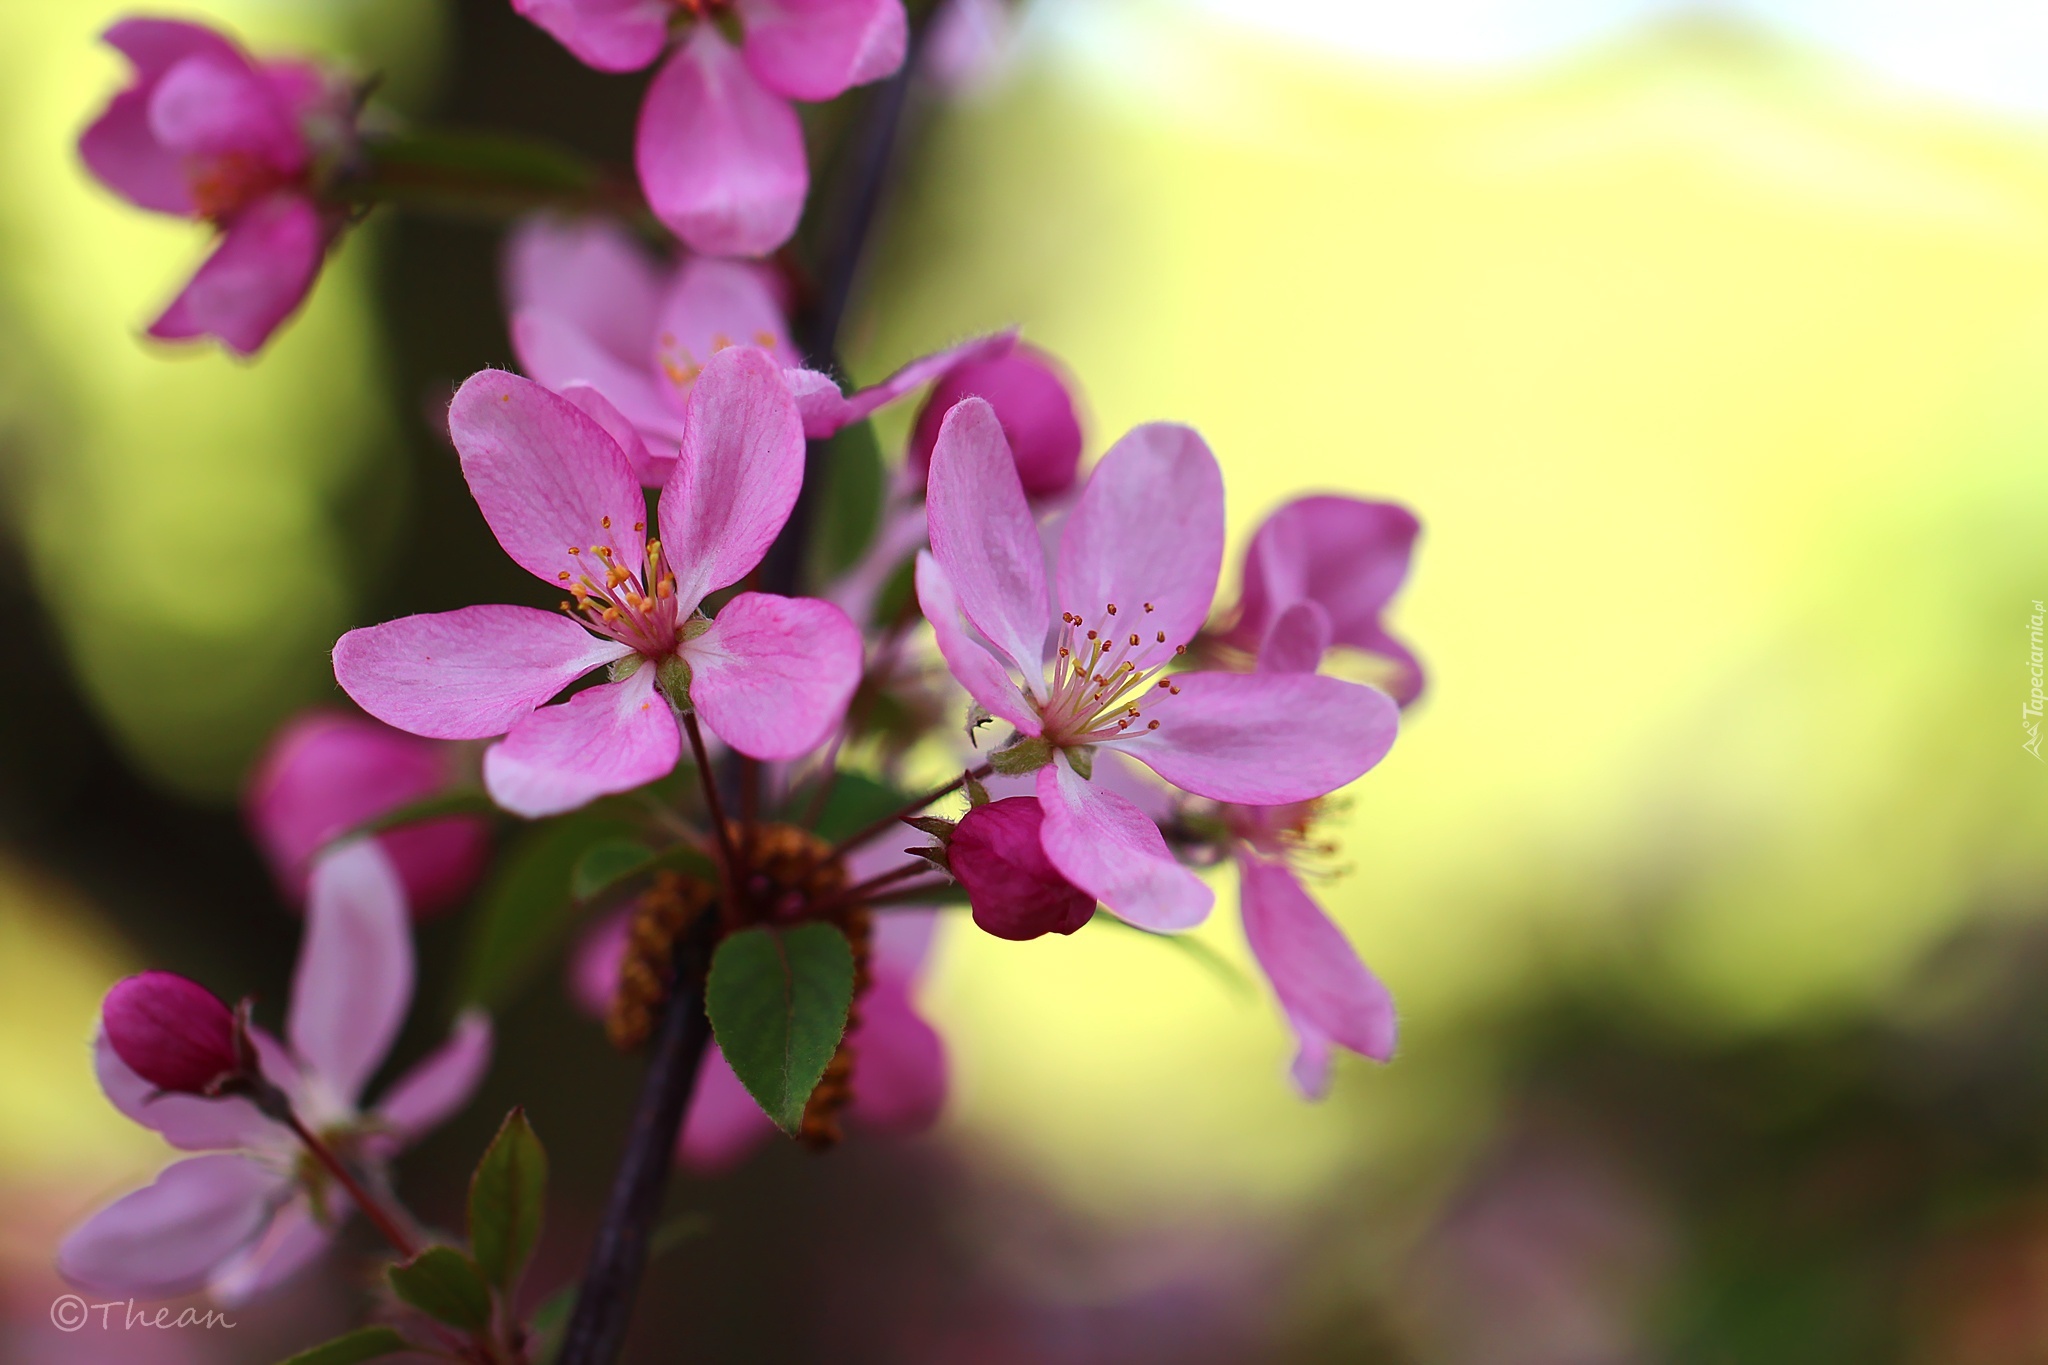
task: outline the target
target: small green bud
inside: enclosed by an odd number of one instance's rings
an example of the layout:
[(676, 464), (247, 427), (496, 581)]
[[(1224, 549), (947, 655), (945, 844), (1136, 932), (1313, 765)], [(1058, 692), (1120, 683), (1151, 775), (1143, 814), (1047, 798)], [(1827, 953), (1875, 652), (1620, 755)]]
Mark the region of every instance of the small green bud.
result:
[(1020, 776), (1032, 773), (1052, 763), (1054, 751), (1050, 742), (1042, 737), (1027, 737), (1019, 735), (990, 755), (989, 762), (995, 771), (1006, 776)]

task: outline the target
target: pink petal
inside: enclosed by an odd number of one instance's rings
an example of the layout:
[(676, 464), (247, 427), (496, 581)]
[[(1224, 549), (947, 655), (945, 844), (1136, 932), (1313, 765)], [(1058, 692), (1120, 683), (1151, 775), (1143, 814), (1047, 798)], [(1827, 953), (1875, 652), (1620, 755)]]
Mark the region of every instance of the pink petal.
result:
[(1256, 672), (1316, 672), (1331, 642), (1331, 625), (1327, 612), (1314, 600), (1302, 599), (1274, 616), (1257, 650)]
[(683, 429), (681, 407), (671, 407), (665, 392), (643, 366), (644, 347), (631, 361), (619, 358), (573, 322), (554, 311), (536, 306), (522, 309), (511, 319), (510, 330), (516, 356), (530, 377), (558, 393), (582, 384), (597, 390), (639, 432), (651, 455), (672, 458)]
[(555, 588), (586, 578), (601, 584), (606, 573), (597, 548), (609, 547), (617, 563), (638, 571), (644, 566), (646, 506), (624, 451), (600, 426), (575, 406), (541, 385), (504, 371), (486, 370), (472, 376), (459, 388), (449, 409), (449, 427), (470, 489), (499, 543), (514, 561)]
[(714, 1042), (704, 1058), (679, 1143), (680, 1160), (700, 1173), (710, 1174), (729, 1169), (757, 1145), (776, 1131), (773, 1124), (746, 1090)]
[(917, 1013), (904, 981), (879, 976), (857, 1002), (858, 1020), (847, 1038), (853, 1056), (851, 1117), (863, 1126), (890, 1133), (907, 1135), (925, 1130), (935, 1122), (944, 1105), (948, 1086), (948, 1064), (943, 1042), (932, 1026)]
[(1043, 810), (1042, 842), (1049, 859), (1069, 879), (1123, 919), (1142, 928), (1164, 932), (1190, 928), (1206, 919), (1215, 895), (1195, 874), (1174, 861), (1157, 827), (1128, 801), (1074, 774), (1064, 759), (1038, 771), (1035, 784)]
[(139, 83), (152, 83), (177, 63), (194, 56), (208, 56), (228, 62), (247, 62), (246, 56), (231, 41), (217, 31), (195, 23), (159, 18), (125, 18), (103, 31), (102, 40), (124, 54), (134, 66)]
[(172, 66), (155, 85), (149, 104), (149, 127), (160, 144), (184, 156), (202, 158), (237, 156), (258, 161), (283, 174), (295, 174), (305, 166), (309, 155), (303, 136), (271, 85), (243, 59), (228, 60), (214, 55), (193, 55)]
[(698, 376), (716, 353), (735, 345), (760, 347), (782, 365), (794, 364), (796, 353), (787, 333), (782, 304), (767, 269), (754, 263), (698, 256), (686, 261), (664, 299), (650, 350), (654, 372), (668, 391), (668, 401), (680, 410)]
[(1043, 732), (1037, 713), (1018, 688), (992, 647), (967, 633), (953, 586), (929, 552), (919, 551), (914, 575), (921, 611), (932, 626), (938, 646), (951, 674), (986, 711), (1016, 727), (1020, 733), (1035, 736)]
[(950, 869), (968, 896), (975, 924), (990, 935), (1013, 941), (1027, 941), (1049, 933), (1074, 934), (1093, 917), (1096, 897), (1076, 887), (1050, 861), (1042, 843), (1043, 809), (1037, 798), (1016, 796), (973, 807), (958, 822), (948, 846)]
[(765, 352), (751, 346), (730, 348), (713, 356), (689, 395), (685, 431), (675, 469), (661, 495), (658, 512), (663, 548), (675, 577), (677, 601), (686, 610), (712, 591), (736, 583), (758, 564), (787, 519), (803, 480), (804, 446), (801, 423), (778, 366)]
[(809, 182), (801, 126), (788, 102), (762, 87), (715, 25), (706, 23), (664, 64), (645, 96), (636, 133), (635, 159), (641, 185), (656, 216), (696, 251), (717, 256), (760, 256), (773, 251), (790, 238), (800, 217)]
[(1178, 696), (1156, 688), (1142, 704), (1144, 718), (1159, 722), (1158, 730), (1142, 730), (1143, 719), (1113, 744), (1183, 790), (1217, 800), (1250, 805), (1274, 805), (1322, 796), (1356, 779), (1384, 758), (1398, 731), (1400, 713), (1389, 697), (1375, 689), (1320, 675), (1296, 673), (1236, 674), (1207, 672), (1172, 675)]
[(335, 644), (334, 673), (343, 690), (370, 714), (409, 733), (440, 739), (477, 739), (500, 734), (583, 674), (632, 652), (630, 647), (594, 635), (563, 615), (520, 606), (480, 605), (443, 613), (422, 614), (348, 632)]
[(303, 1271), (332, 1245), (338, 1224), (353, 1211), (353, 1206), (344, 1192), (331, 1186), (325, 1218), (315, 1217), (310, 1200), (301, 1192), (283, 1206), (258, 1238), (222, 1263), (208, 1280), (208, 1297), (224, 1307), (237, 1307), (254, 1300)]
[(977, 338), (911, 361), (878, 384), (845, 396), (829, 376), (807, 369), (792, 370), (788, 377), (804, 419), (806, 437), (814, 440), (828, 437), (961, 365), (999, 358), (1009, 353), (1017, 340), (1014, 329)]
[[(667, 273), (635, 236), (613, 219), (536, 217), (523, 220), (508, 237), (503, 252), (503, 291), (511, 313), (539, 309), (578, 331), (616, 360), (638, 368), (654, 340), (659, 303)], [(558, 389), (558, 382), (527, 367), (531, 377)]]
[(965, 615), (1022, 673), (1027, 692), (1043, 687), (1042, 666), (1049, 618), (1042, 546), (994, 408), (981, 399), (967, 399), (950, 411), (937, 439), (927, 489), (928, 522), (933, 556), (954, 590)]
[[(1195, 637), (1207, 615), (1220, 569), (1224, 535), (1223, 485), (1216, 461), (1199, 434), (1184, 426), (1158, 423), (1137, 427), (1116, 443), (1094, 469), (1067, 522), (1058, 554), (1057, 597), (1062, 607), (1092, 622), (1112, 603), (1132, 613), (1148, 602), (1155, 610), (1144, 614), (1145, 644), (1130, 657), (1140, 669)], [(1165, 644), (1153, 644), (1154, 632), (1164, 632)]]
[(628, 905), (585, 930), (569, 961), (568, 986), (571, 999), (586, 1014), (599, 1019), (606, 1018), (617, 990), (635, 911)]
[(969, 396), (987, 399), (997, 415), (1027, 497), (1042, 498), (1065, 492), (1074, 483), (1084, 440), (1067, 377), (1049, 355), (1021, 345), (1004, 355), (958, 363), (935, 383), (917, 417), (908, 452), (908, 464), (919, 476), (925, 476), (943, 420), (952, 407)]
[(475, 1092), (490, 1064), (494, 1034), (488, 1015), (479, 1009), (467, 1009), (458, 1015), (448, 1041), (397, 1079), (378, 1102), (375, 1113), (389, 1128), (390, 1151), (412, 1144), (461, 1109)]
[(287, 1033), (292, 1049), (336, 1101), (352, 1108), (397, 1037), (413, 995), (414, 961), (409, 914), (395, 868), (374, 841), (358, 840), (320, 857), (311, 874), (304, 936), (295, 973)]
[(514, 10), (550, 34), (582, 62), (600, 71), (617, 72), (637, 70), (652, 63), (666, 44), (669, 21), (675, 10), (670, 0), (513, 0)]
[(185, 1150), (231, 1149), (259, 1145), (283, 1132), (281, 1128), (264, 1117), (245, 1100), (208, 1098), (164, 1093), (140, 1077), (119, 1058), (101, 1030), (94, 1040), (94, 1066), (101, 1088), (112, 1105), (126, 1117), (161, 1134), (170, 1145)]
[[(327, 842), (359, 824), (450, 787), (452, 750), (361, 717), (317, 710), (301, 715), (279, 732), (252, 774), (244, 800), (249, 822), (279, 884), (293, 902), (303, 899), (309, 860)], [(420, 823), (378, 837), (398, 868), (415, 912), (447, 906), (460, 899), (474, 883), (488, 854), (489, 827), (477, 819), (457, 817)]]
[(1362, 962), (1343, 934), (1314, 903), (1282, 862), (1269, 861), (1249, 849), (1240, 849), (1241, 911), (1246, 935), (1256, 959), (1273, 985), (1288, 1020), (1301, 1041), (1302, 1053), (1295, 1070), (1296, 1081), (1311, 1098), (1320, 1096), (1327, 1083), (1327, 1045), (1332, 1042), (1379, 1061), (1390, 1060), (1395, 1047), (1396, 1016), (1389, 992)]
[(152, 1184), (106, 1205), (66, 1237), (57, 1252), (58, 1269), (71, 1283), (100, 1292), (168, 1297), (201, 1287), (215, 1267), (259, 1234), (270, 1219), (274, 1200), (280, 1198), (290, 1178), (241, 1155), (215, 1154), (181, 1160), (160, 1172)]
[(598, 389), (582, 382), (560, 386), (558, 393), (601, 427), (626, 454), (636, 480), (644, 487), (662, 487), (673, 472), (676, 446), (660, 437), (644, 434), (619, 411)]
[(888, 76), (901, 66), (907, 46), (907, 24), (901, 0), (739, 0), (745, 26), (745, 60), (758, 78), (770, 89), (791, 99), (816, 102), (832, 99), (849, 88)]
[(679, 755), (680, 735), (668, 703), (655, 689), (655, 666), (645, 663), (624, 681), (590, 687), (558, 705), (540, 708), (514, 726), (503, 741), (486, 751), (483, 770), (486, 789), (500, 806), (531, 819), (570, 811), (604, 795), (632, 790), (672, 772)]
[(793, 759), (822, 743), (838, 728), (863, 670), (863, 649), (859, 633), (838, 607), (816, 600), (743, 592), (722, 609), (708, 631), (678, 647), (692, 671), (690, 698), (708, 728), (727, 744), (750, 757), (770, 761)]
[(296, 193), (280, 192), (248, 206), (230, 222), (216, 249), (170, 306), (149, 328), (149, 335), (164, 340), (181, 340), (213, 335), (238, 354), (252, 355), (303, 301), (314, 283), (325, 251), (325, 233), (313, 203)]
[(149, 89), (136, 87), (116, 95), (99, 118), (79, 137), (80, 156), (94, 176), (113, 191), (139, 207), (182, 216), (194, 216), (198, 212), (183, 159), (158, 141), (149, 126)]

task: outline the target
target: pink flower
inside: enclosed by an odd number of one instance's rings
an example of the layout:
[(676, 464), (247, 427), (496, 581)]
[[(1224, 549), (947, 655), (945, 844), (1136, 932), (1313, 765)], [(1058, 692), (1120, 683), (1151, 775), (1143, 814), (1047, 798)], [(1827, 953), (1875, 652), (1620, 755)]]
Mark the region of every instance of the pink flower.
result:
[(931, 550), (917, 561), (918, 597), (949, 668), (983, 709), (1016, 728), (1016, 741), (995, 756), (999, 771), (1033, 772), (1044, 811), (1041, 842), (1052, 866), (1111, 910), (1141, 927), (1174, 931), (1202, 921), (1214, 899), (1208, 887), (1172, 857), (1156, 825), (1128, 800), (1089, 780), (1098, 749), (1124, 751), (1182, 790), (1223, 802), (1268, 805), (1313, 799), (1354, 780), (1377, 763), (1394, 741), (1399, 715), (1391, 701), (1370, 688), (1312, 674), (1168, 672), (1206, 617), (1220, 568), (1225, 524), (1220, 469), (1199, 436), (1187, 428), (1162, 424), (1137, 427), (1098, 463), (1062, 529), (1050, 593), (1041, 541), (995, 412), (985, 401), (968, 398), (948, 414), (934, 451), (927, 497)]
[[(315, 854), (340, 834), (398, 808), (449, 791), (458, 781), (457, 751), (451, 746), (418, 738), (363, 717), (323, 710), (304, 712), (280, 730), (252, 774), (245, 797), (246, 817), (285, 896), (296, 904), (304, 899), (308, 869)], [(414, 914), (423, 916), (458, 904), (485, 870), (490, 848), (488, 823), (474, 816), (447, 816), (380, 833), (375, 838), (398, 869)]]
[(135, 18), (118, 22), (102, 36), (135, 67), (135, 80), (80, 137), (80, 154), (96, 178), (140, 208), (213, 222), (222, 233), (216, 250), (148, 332), (159, 339), (183, 340), (212, 334), (242, 356), (255, 352), (306, 297), (343, 217), (322, 207), (316, 193), (324, 166), (354, 154), (354, 94), (335, 76), (307, 62), (254, 62), (228, 39), (211, 29), (179, 21)]
[[(802, 422), (776, 364), (759, 348), (733, 347), (711, 358), (687, 403), (679, 456), (658, 501), (658, 539), (648, 539), (646, 502), (620, 443), (576, 406), (537, 384), (501, 371), (483, 371), (464, 383), (450, 407), (450, 428), (469, 486), (501, 546), (521, 567), (574, 597), (561, 614), (506, 604), (409, 617), (345, 634), (334, 649), (335, 677), (353, 699), (374, 716), (411, 733), (444, 740), (505, 736), (483, 756), (484, 785), (497, 804), (529, 818), (553, 814), (659, 779), (674, 768), (681, 747), (674, 705), (689, 705), (719, 739), (763, 761), (795, 758), (835, 730), (862, 671), (861, 638), (841, 610), (822, 602), (743, 591), (710, 619), (699, 606), (709, 593), (741, 581), (759, 562), (788, 516), (803, 476)], [(610, 680), (553, 705), (542, 704), (583, 675), (608, 665)]]
[(959, 821), (948, 845), (949, 869), (967, 893), (975, 924), (996, 937), (1022, 942), (1052, 932), (1071, 934), (1085, 925), (1093, 916), (1096, 898), (1076, 888), (1049, 860), (1040, 841), (1044, 810), (1036, 798), (1018, 796), (971, 808)]
[(825, 438), (958, 365), (1001, 355), (1015, 342), (1010, 333), (981, 338), (920, 358), (871, 388), (845, 396), (829, 376), (804, 368), (790, 341), (777, 277), (760, 265), (698, 256), (672, 268), (659, 264), (619, 226), (602, 220), (567, 222), (537, 218), (522, 225), (507, 244), (505, 280), (514, 348), (527, 375), (577, 404), (625, 448), (643, 485), (660, 487), (673, 465), (690, 393), (712, 356), (733, 345), (758, 346), (777, 359), (796, 398), (807, 438)]
[[(113, 1201), (68, 1235), (57, 1254), (61, 1273), (83, 1287), (114, 1294), (172, 1296), (204, 1288), (222, 1304), (240, 1303), (289, 1278), (323, 1251), (352, 1206), (336, 1186), (304, 1179), (303, 1149), (293, 1134), (242, 1098), (207, 1099), (152, 1084), (126, 1060), (136, 1049), (121, 1040), (132, 984), (126, 981), (111, 991), (94, 1058), (101, 1086), (116, 1108), (181, 1150), (203, 1153), (165, 1167), (152, 1184)], [(473, 1011), (459, 1018), (449, 1041), (393, 1084), (373, 1108), (360, 1109), (360, 1095), (397, 1036), (413, 994), (414, 967), (408, 914), (396, 872), (375, 844), (360, 841), (326, 855), (315, 868), (285, 1041), (253, 1031), (264, 1075), (286, 1093), (301, 1121), (379, 1181), (390, 1158), (465, 1104), (488, 1064), (492, 1036), (487, 1018)]]
[(955, 365), (935, 383), (918, 414), (909, 446), (909, 464), (921, 482), (927, 477), (933, 449), (946, 414), (965, 397), (982, 397), (993, 407), (1016, 464), (1022, 486), (1028, 498), (1041, 499), (1067, 492), (1075, 480), (1084, 439), (1067, 377), (1052, 357), (1033, 347), (1019, 345), (1005, 355), (969, 360)]
[(211, 1094), (220, 1080), (238, 1071), (234, 1017), (228, 1005), (198, 983), (168, 971), (147, 971), (118, 982), (107, 994), (101, 1013), (104, 1038), (122, 1062), (149, 1084), (165, 1092), (193, 1095)]
[(1284, 657), (1291, 668), (1312, 673), (1328, 648), (1339, 644), (1380, 656), (1395, 665), (1387, 688), (1404, 708), (1419, 697), (1425, 685), (1423, 666), (1408, 647), (1385, 630), (1380, 616), (1406, 579), (1420, 524), (1410, 511), (1396, 504), (1335, 496), (1310, 496), (1290, 502), (1273, 513), (1252, 536), (1245, 560), (1239, 613), (1222, 642), (1262, 659), (1268, 669)]
[[(788, 240), (797, 224), (809, 186), (802, 129), (791, 101), (822, 101), (895, 72), (904, 59), (908, 32), (901, 0), (514, 0), (515, 9), (554, 36), (579, 59), (600, 70), (622, 72), (648, 67), (679, 36), (644, 98), (636, 139), (636, 163), (643, 189), (656, 215), (694, 250), (721, 256), (764, 256)], [(744, 34), (737, 49), (721, 29), (735, 22)]]

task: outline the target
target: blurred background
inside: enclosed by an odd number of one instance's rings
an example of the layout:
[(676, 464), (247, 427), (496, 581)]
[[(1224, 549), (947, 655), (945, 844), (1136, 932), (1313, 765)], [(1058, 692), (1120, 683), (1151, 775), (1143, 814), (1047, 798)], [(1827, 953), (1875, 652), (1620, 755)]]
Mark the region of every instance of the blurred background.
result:
[[(915, 1144), (855, 1140), (825, 1158), (780, 1146), (673, 1197), (705, 1230), (656, 1266), (633, 1346), (642, 1361), (1613, 1363), (2048, 1362), (2048, 769), (2022, 749), (2029, 619), (2048, 592), (2048, 11), (2028, 0), (1445, 0), (1040, 0), (969, 92), (923, 108), (847, 348), (864, 378), (955, 336), (1014, 322), (1073, 368), (1089, 408), (1091, 453), (1152, 417), (1197, 424), (1225, 462), (1235, 536), (1294, 493), (1332, 489), (1407, 501), (1427, 531), (1395, 624), (1432, 666), (1432, 689), (1338, 821), (1346, 876), (1319, 890), (1403, 1007), (1403, 1049), (1390, 1067), (1349, 1060), (1327, 1102), (1305, 1106), (1284, 1083), (1290, 1043), (1266, 995), (1131, 934), (1006, 944), (950, 925), (924, 995), (952, 1051), (954, 1096), (939, 1132)], [(362, 1290), (342, 1256), (226, 1331), (57, 1333), (47, 1322), (60, 1231), (166, 1155), (98, 1096), (85, 1047), (103, 987), (146, 962), (281, 1003), (298, 932), (241, 827), (238, 785), (276, 725), (334, 690), (325, 651), (352, 624), (525, 592), (477, 518), (433, 417), (463, 375), (505, 363), (493, 227), (384, 217), (351, 236), (306, 310), (255, 365), (145, 344), (139, 332), (202, 251), (203, 231), (131, 210), (85, 179), (72, 143), (124, 72), (95, 36), (123, 5), (0, 1), (0, 470), (10, 591), (0, 607), (0, 1356), (27, 1362), (265, 1363), (354, 1321)], [(613, 162), (627, 149), (641, 80), (590, 73), (498, 0), (226, 0), (156, 9), (212, 16), (256, 47), (343, 55), (413, 116), (539, 133)], [(527, 1103), (558, 1173), (544, 1281), (574, 1273), (637, 1077), (543, 975), (502, 1014), (500, 1061), (476, 1106), (407, 1160), (403, 1179), (428, 1214), (454, 1218), (462, 1173), (508, 1104)], [(459, 928), (425, 926), (422, 1004), (401, 1061), (442, 1031)], [(1244, 963), (1229, 886), (1204, 939)]]

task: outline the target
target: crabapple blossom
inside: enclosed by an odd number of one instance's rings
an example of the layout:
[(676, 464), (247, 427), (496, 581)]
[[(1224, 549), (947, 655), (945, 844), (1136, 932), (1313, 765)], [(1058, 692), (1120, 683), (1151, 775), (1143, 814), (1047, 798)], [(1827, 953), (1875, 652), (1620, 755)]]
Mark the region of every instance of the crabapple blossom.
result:
[[(529, 818), (558, 813), (658, 779), (674, 769), (682, 743), (672, 705), (687, 705), (729, 746), (756, 759), (781, 760), (801, 756), (837, 728), (862, 669), (862, 641), (842, 611), (824, 602), (742, 591), (710, 618), (700, 608), (707, 594), (741, 581), (759, 562), (789, 514), (801, 482), (804, 450), (800, 418), (775, 361), (756, 347), (733, 347), (712, 357), (688, 398), (678, 459), (658, 500), (657, 538), (648, 537), (646, 503), (622, 446), (577, 406), (532, 381), (491, 369), (471, 377), (456, 394), (448, 418), (465, 477), (498, 541), (518, 565), (572, 596), (559, 614), (521, 606), (476, 606), (350, 631), (335, 645), (334, 666), (340, 686), (370, 714), (411, 733), (444, 740), (505, 736), (483, 756), (484, 785), (497, 804)], [(553, 705), (542, 704), (588, 672), (609, 666), (609, 680)]]
[[(365, 717), (324, 709), (304, 712), (279, 730), (253, 771), (243, 800), (247, 821), (285, 896), (295, 903), (303, 901), (310, 862), (326, 844), (367, 821), (452, 789), (459, 780), (459, 751), (455, 746), (407, 734)], [(384, 831), (374, 836), (399, 871), (414, 915), (425, 915), (457, 905), (482, 875), (490, 852), (489, 824), (475, 816), (449, 815)]]
[(934, 384), (916, 418), (908, 451), (908, 464), (921, 485), (928, 475), (932, 451), (946, 414), (964, 397), (980, 397), (991, 405), (1002, 428), (1027, 497), (1038, 500), (1065, 493), (1074, 484), (1084, 439), (1068, 378), (1051, 356), (1036, 348), (1020, 344), (1006, 354), (965, 360), (953, 366)]
[(322, 179), (356, 152), (355, 92), (334, 73), (306, 61), (256, 62), (222, 34), (197, 24), (157, 18), (127, 18), (102, 35), (134, 65), (134, 79), (79, 138), (80, 156), (98, 180), (139, 208), (211, 222), (220, 230), (219, 243), (185, 288), (147, 331), (158, 339), (181, 340), (212, 335), (238, 354), (252, 355), (302, 302), (346, 216), (320, 201)]
[(951, 673), (987, 713), (1014, 726), (1014, 738), (990, 759), (1000, 773), (1032, 773), (1044, 813), (1040, 841), (1049, 860), (1066, 878), (1126, 920), (1153, 930), (1185, 929), (1205, 918), (1214, 897), (1202, 880), (1174, 860), (1155, 824), (1127, 800), (1090, 779), (1098, 750), (1125, 752), (1181, 790), (1226, 803), (1268, 805), (1315, 799), (1359, 777), (1387, 753), (1399, 725), (1396, 706), (1376, 690), (1313, 674), (1173, 671), (1207, 615), (1220, 568), (1224, 529), (1221, 475), (1214, 458), (1195, 431), (1167, 424), (1142, 425), (1121, 439), (1098, 463), (1061, 530), (1050, 586), (1043, 547), (999, 421), (988, 402), (969, 398), (950, 410), (935, 446), (927, 501), (931, 550), (918, 556), (917, 595)]
[(122, 980), (109, 990), (102, 1007), (102, 1028), (108, 1044), (127, 1067), (158, 1090), (180, 1094), (208, 1094), (238, 1067), (233, 1013), (226, 1003), (198, 983), (168, 971), (147, 971)]
[[(222, 1304), (238, 1304), (288, 1279), (326, 1249), (352, 1205), (337, 1186), (309, 1173), (297, 1135), (242, 1096), (214, 1099), (174, 1091), (140, 1070), (161, 1057), (134, 1044), (135, 977), (110, 991), (94, 1053), (100, 1085), (117, 1110), (192, 1155), (165, 1168), (151, 1184), (111, 1202), (68, 1235), (57, 1254), (61, 1273), (83, 1287), (115, 1294), (170, 1296), (203, 1288)], [(250, 1030), (263, 1077), (285, 1094), (299, 1120), (350, 1163), (379, 1173), (392, 1156), (462, 1107), (481, 1079), (492, 1049), (489, 1021), (478, 1012), (461, 1015), (448, 1042), (393, 1083), (374, 1106), (363, 1108), (360, 1096), (397, 1036), (413, 995), (414, 961), (403, 888), (389, 859), (372, 841), (356, 841), (322, 857), (311, 874), (306, 922), (284, 1039)]]
[[(514, 8), (595, 69), (617, 72), (640, 70), (670, 52), (646, 92), (636, 133), (635, 160), (643, 190), (656, 216), (694, 250), (720, 256), (763, 256), (785, 243), (797, 225), (810, 184), (802, 130), (791, 101), (828, 101), (854, 86), (886, 77), (899, 68), (907, 50), (907, 23), (901, 0), (513, 0)], [(726, 35), (730, 25), (743, 34), (737, 47)]]
[(975, 924), (998, 938), (1023, 941), (1051, 932), (1070, 934), (1084, 926), (1094, 914), (1095, 898), (1071, 884), (1048, 859), (1040, 839), (1044, 812), (1036, 797), (1015, 796), (972, 807), (957, 824), (947, 845), (949, 869), (967, 893)]

